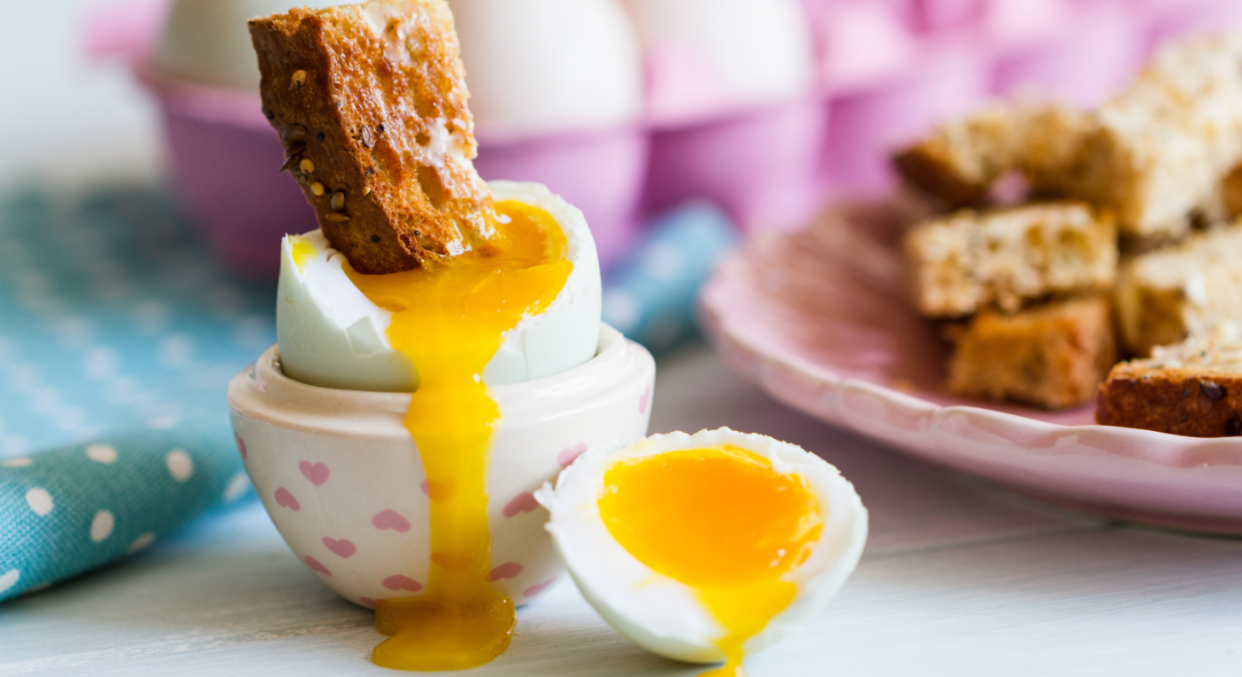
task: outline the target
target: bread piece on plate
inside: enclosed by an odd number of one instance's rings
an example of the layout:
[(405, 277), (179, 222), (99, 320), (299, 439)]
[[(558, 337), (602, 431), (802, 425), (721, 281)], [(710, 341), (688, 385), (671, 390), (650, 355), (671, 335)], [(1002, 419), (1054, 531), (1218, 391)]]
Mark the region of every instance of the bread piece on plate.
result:
[(966, 210), (916, 226), (907, 234), (905, 244), (918, 312), (933, 318), (962, 317), (993, 306), (1012, 313), (1030, 302), (1050, 296), (1061, 296), (1110, 288), (1115, 280), (1117, 256), (1116, 237), (1112, 220), (1106, 215), (1098, 215), (1082, 203), (1065, 202), (1036, 204), (986, 213)]
[(1242, 324), (1242, 223), (1194, 234), (1186, 241), (1173, 247), (1143, 254), (1123, 263), (1120, 270), (1115, 300), (1122, 344), (1128, 355), (1147, 357), (1154, 346), (1177, 344), (1189, 336), (1206, 336), (1224, 321)]
[(1104, 104), (1096, 113), (1097, 126), (1085, 142), (1070, 183), (1073, 196), (1116, 212), (1120, 233), (1133, 238), (1178, 237), (1187, 231), (1192, 214), (1215, 199), (1220, 181), (1242, 158), (1242, 36), (1228, 34), (1210, 38), (1194, 38), (1163, 47), (1128, 88)]
[(1242, 436), (1242, 344), (1235, 325), (1223, 325), (1210, 336), (1191, 338), (1180, 344), (1154, 348), (1152, 358), (1117, 364), (1098, 391), (1096, 419), (1100, 424), (1138, 428), (1197, 437)]
[(298, 9), (249, 22), (262, 76), (261, 92), (264, 112), (286, 145), (286, 168), (293, 173), (316, 212), (322, 230), (333, 247), (345, 254), (355, 269), (367, 274), (392, 273), (419, 267), (424, 260), (451, 257), (485, 243), (492, 236), (490, 191), (472, 167), (477, 148), (452, 16), (444, 0), (372, 0), (366, 3), (319, 10)]
[(949, 335), (955, 346), (949, 365), (948, 389), (955, 395), (999, 401), (1010, 400), (1053, 410), (1069, 408), (1089, 403), (1117, 356), (1109, 303), (1105, 294), (1057, 301), (1010, 315), (988, 310), (972, 318), (968, 325)]
[(953, 207), (976, 205), (985, 201), (992, 183), (1007, 172), (1017, 170), (1025, 175), (1035, 192), (1042, 195), (1057, 195), (1066, 192), (1065, 177), (1091, 127), (1092, 119), (1089, 114), (1065, 106), (1049, 103), (1017, 102), (989, 104), (970, 116), (955, 119), (937, 126), (928, 137), (895, 155), (894, 163), (907, 182)]

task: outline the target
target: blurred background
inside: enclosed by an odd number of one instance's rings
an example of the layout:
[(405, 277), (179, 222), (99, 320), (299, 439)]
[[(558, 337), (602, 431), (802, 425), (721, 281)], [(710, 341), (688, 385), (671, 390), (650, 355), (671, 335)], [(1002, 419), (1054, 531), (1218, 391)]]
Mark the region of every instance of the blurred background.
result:
[[(695, 295), (717, 259), (738, 241), (761, 230), (798, 228), (830, 201), (881, 196), (895, 187), (887, 156), (937, 122), (994, 97), (1037, 94), (1088, 107), (1120, 87), (1162, 41), (1242, 25), (1242, 3), (1237, 0), (453, 0), (480, 143), (477, 165), (483, 177), (544, 182), (587, 213), (605, 269), (604, 319), (659, 354), (695, 335)], [(257, 70), (244, 19), (297, 5), (289, 0), (44, 0), (7, 4), (0, 28), (0, 153), (0, 481), (34, 466), (30, 454), (82, 439), (150, 447), (150, 471), (159, 474), (169, 444), (199, 454), (193, 499), (157, 508), (135, 502), (129, 509), (134, 519), (160, 513), (133, 544), (170, 532), (206, 507), (241, 500), (248, 487), (224, 419), (224, 385), (274, 340), (273, 309), (280, 237), (317, 227), (294, 179), (277, 171), (284, 159), (280, 142), (260, 112)], [(81, 466), (79, 449), (63, 446), (59, 457), (80, 464), (46, 479), (80, 492), (94, 466)], [(11, 595), (73, 573), (53, 567), (5, 593)], [(84, 555), (75, 572), (130, 552), (118, 538), (118, 550)], [(47, 550), (40, 566), (66, 562), (62, 552)], [(0, 543), (18, 556), (35, 557), (20, 544)], [(22, 495), (9, 491), (16, 512), (27, 513)]]

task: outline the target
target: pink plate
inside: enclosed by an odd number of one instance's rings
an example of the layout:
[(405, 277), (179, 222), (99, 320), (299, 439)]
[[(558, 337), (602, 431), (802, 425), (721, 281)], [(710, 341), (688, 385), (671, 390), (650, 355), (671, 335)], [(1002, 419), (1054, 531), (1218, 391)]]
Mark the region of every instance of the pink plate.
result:
[(920, 457), (1001, 482), (1024, 493), (1112, 516), (1195, 530), (1242, 533), (1242, 438), (1200, 439), (1134, 429), (1095, 425), (1093, 407), (1057, 412), (957, 399), (941, 390), (946, 348), (934, 329), (908, 306), (898, 244), (901, 232), (914, 216), (913, 209), (895, 204), (842, 207), (823, 216), (807, 229), (795, 233), (763, 232), (723, 262), (701, 293), (701, 309), (707, 331), (718, 351), (730, 365), (786, 405)]

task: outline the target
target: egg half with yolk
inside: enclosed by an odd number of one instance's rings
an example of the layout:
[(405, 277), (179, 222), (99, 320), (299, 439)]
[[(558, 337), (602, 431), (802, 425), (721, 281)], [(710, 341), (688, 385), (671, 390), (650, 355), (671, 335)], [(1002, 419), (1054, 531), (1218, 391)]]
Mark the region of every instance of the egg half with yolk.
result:
[[(282, 368), (287, 375), (303, 383), (324, 387), (381, 392), (414, 392), (419, 385), (419, 370), (406, 352), (394, 348), (389, 333), (394, 313), (371, 300), (351, 279), (346, 258), (329, 245), (320, 231), (284, 238), (277, 308), (277, 329)], [(598, 342), (601, 307), (600, 271), (594, 241), (582, 213), (540, 184), (497, 181), (490, 183), (497, 206), (507, 203), (530, 206), (554, 219), (566, 238), (565, 258), (573, 267), (556, 298), (541, 312), (526, 317), (504, 335), (502, 343), (480, 374), (483, 383), (492, 386), (520, 382), (555, 374), (587, 362), (594, 356)]]
[(656, 435), (627, 447), (596, 448), (588, 451), (559, 476), (555, 488), (546, 486), (536, 496), (552, 515), (547, 527), (558, 551), (584, 596), (611, 625), (642, 647), (672, 659), (704, 663), (726, 661), (719, 675), (740, 675), (742, 657), (767, 647), (796, 630), (825, 605), (855, 569), (867, 536), (867, 513), (853, 487), (833, 466), (796, 446), (766, 437), (722, 429), (691, 434)]

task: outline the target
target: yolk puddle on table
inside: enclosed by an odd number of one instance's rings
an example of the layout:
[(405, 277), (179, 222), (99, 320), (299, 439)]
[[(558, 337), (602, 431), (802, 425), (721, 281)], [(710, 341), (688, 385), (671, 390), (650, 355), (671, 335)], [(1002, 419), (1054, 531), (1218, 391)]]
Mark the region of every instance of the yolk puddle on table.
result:
[(806, 560), (819, 537), (825, 519), (818, 500), (802, 476), (777, 472), (769, 460), (742, 448), (727, 446), (673, 451), (618, 462), (604, 473), (605, 493), (597, 502), (607, 530), (631, 555), (655, 571), (691, 587), (726, 632), (717, 642), (727, 660), (724, 666), (705, 674), (734, 677), (742, 675), (743, 642), (761, 631), (773, 617), (788, 606), (797, 592), (796, 584), (782, 579), (783, 575)]
[(407, 355), (418, 370), (420, 380), (405, 421), (417, 447), (428, 480), (431, 560), (426, 591), (416, 597), (379, 601), (375, 627), (389, 638), (373, 650), (373, 662), (384, 667), (423, 671), (463, 669), (485, 664), (507, 648), (516, 619), (512, 600), (500, 594), (492, 585), (486, 485), (490, 440), (501, 413), (482, 381), (481, 373), (502, 344), (503, 336), (524, 317), (544, 311), (559, 294), (572, 270), (565, 234), (555, 220), (542, 210), (515, 202), (497, 202), (497, 235), (484, 251), (472, 251), (445, 262), (402, 273), (368, 276), (346, 269), (352, 281), (374, 304), (394, 312), (388, 335), (393, 347)]

